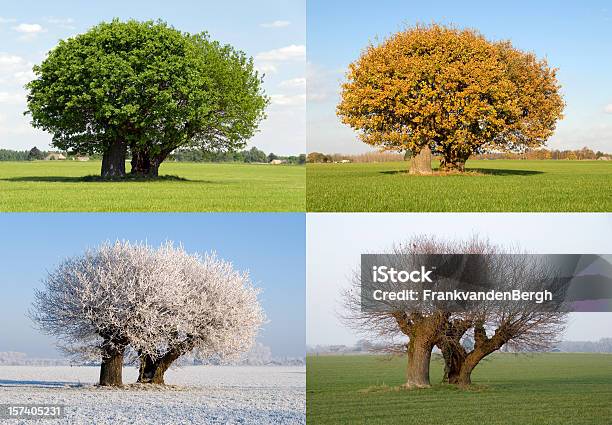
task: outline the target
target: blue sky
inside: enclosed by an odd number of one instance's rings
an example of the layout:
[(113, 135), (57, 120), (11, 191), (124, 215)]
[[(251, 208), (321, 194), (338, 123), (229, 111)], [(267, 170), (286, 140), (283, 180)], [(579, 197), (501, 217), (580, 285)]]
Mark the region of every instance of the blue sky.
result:
[(54, 347), (54, 338), (40, 334), (25, 315), (33, 299), (34, 288), (41, 287), (41, 279), (65, 257), (80, 254), (85, 248), (95, 246), (104, 241), (122, 239), (137, 241), (145, 240), (155, 246), (166, 240), (182, 242), (188, 252), (201, 252), (215, 250), (220, 257), (230, 261), (240, 270), (249, 270), (252, 280), (262, 291), (260, 300), (269, 320), (257, 340), (270, 347), (274, 356), (303, 356), (305, 336), (305, 214), (272, 213), (214, 214), (11, 214), (0, 214), (0, 233), (3, 239), (0, 248), (0, 351), (24, 352), (33, 357), (60, 357)]
[[(367, 253), (385, 252), (395, 244), (403, 242), (416, 234), (429, 234), (444, 239), (465, 239), (476, 235), (502, 246), (519, 248), (533, 253), (546, 254), (612, 254), (612, 239), (603, 236), (612, 233), (612, 214), (523, 213), (386, 213), (382, 214), (362, 213), (345, 214), (307, 214), (307, 227), (307, 322), (306, 341), (308, 345), (354, 344), (360, 337), (340, 323), (338, 313), (342, 313), (341, 292), (347, 286), (360, 261), (360, 254)], [(612, 313), (572, 313), (564, 336), (565, 340), (597, 340), (603, 337), (612, 337), (611, 321)]]
[(22, 85), (32, 78), (31, 67), (44, 59), (46, 53), (60, 40), (85, 31), (97, 23), (117, 17), (124, 19), (133, 18), (141, 20), (161, 19), (181, 30), (191, 32), (209, 31), (212, 38), (232, 45), (255, 58), (256, 66), (266, 74), (264, 86), (273, 103), (267, 111), (268, 119), (260, 126), (261, 131), (249, 143), (261, 149), (278, 154), (292, 154), (305, 152), (305, 0), (228, 1), (160, 0), (100, 1), (56, 0), (52, 2), (22, 0), (10, 2), (3, 0), (0, 12), (0, 148), (29, 149), (34, 145), (46, 149), (51, 139), (50, 135), (30, 128), (27, 117), (22, 116), (25, 106), (25, 92)]
[(550, 64), (559, 69), (558, 76), (566, 102), (565, 119), (559, 123), (556, 134), (548, 141), (551, 148), (579, 148), (586, 145), (594, 149), (612, 151), (612, 5), (609, 1), (597, 0), (562, 2), (548, 0), (499, 2), (483, 1), (406, 1), (384, 0), (377, 2), (358, 0), (339, 0), (335, 1), (309, 0), (307, 11), (308, 57), (308, 118), (307, 129), (308, 151), (339, 152), (361, 152), (372, 150), (366, 145), (357, 141), (351, 129), (339, 123), (335, 115), (335, 106), (338, 101), (338, 89), (348, 65), (358, 57), (361, 51), (370, 41), (374, 42), (415, 23), (446, 23), (461, 27), (476, 28), (491, 40), (508, 39), (518, 48), (535, 52), (537, 56), (547, 58)]

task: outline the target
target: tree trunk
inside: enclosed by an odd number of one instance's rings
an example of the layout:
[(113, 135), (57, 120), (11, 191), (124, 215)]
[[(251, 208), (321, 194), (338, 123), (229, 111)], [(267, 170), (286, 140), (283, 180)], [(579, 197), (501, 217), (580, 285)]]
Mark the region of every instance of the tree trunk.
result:
[(122, 386), (122, 371), (124, 356), (124, 350), (118, 350), (116, 349), (104, 354), (101, 363), (99, 386)]
[(445, 365), (443, 381), (445, 383), (454, 384), (458, 384), (461, 368), (465, 361), (465, 351), (457, 349), (449, 344), (444, 346), (441, 351), (444, 359)]
[(430, 377), (429, 373), (431, 354), (433, 347), (433, 343), (430, 343), (426, 338), (420, 337), (414, 337), (409, 340), (408, 351), (407, 380), (405, 387), (412, 388), (422, 388), (430, 386)]
[(460, 153), (448, 153), (440, 160), (440, 170), (451, 172), (465, 172), (465, 164), (469, 158), (470, 154)]
[(409, 170), (409, 174), (414, 174), (421, 175), (432, 174), (432, 169), (431, 164), (432, 158), (432, 154), (429, 146), (425, 146), (420, 149), (420, 151), (412, 156), (410, 162)]
[(154, 359), (149, 355), (140, 355), (140, 361), (139, 374), (137, 382), (140, 383), (146, 383), (164, 385), (164, 374), (172, 364), (180, 355), (174, 352), (170, 352), (160, 358)]
[(476, 366), (486, 355), (484, 352), (477, 351), (469, 354), (461, 366), (460, 370), (455, 382), (453, 383), (463, 387), (471, 385), (471, 374)]
[(150, 155), (149, 152), (140, 150), (132, 152), (131, 170), (131, 174), (144, 177), (157, 177), (159, 174), (159, 166), (166, 158), (168, 154), (166, 153), (162, 153), (155, 156)]
[(117, 142), (112, 143), (103, 154), (101, 172), (101, 176), (104, 178), (111, 179), (124, 178), (126, 173), (125, 166), (127, 148), (124, 142)]

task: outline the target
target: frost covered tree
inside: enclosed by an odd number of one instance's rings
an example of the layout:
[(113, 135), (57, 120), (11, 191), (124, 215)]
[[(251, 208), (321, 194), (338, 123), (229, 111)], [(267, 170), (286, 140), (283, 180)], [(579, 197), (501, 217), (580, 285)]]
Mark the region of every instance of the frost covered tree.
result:
[(209, 254), (201, 256), (187, 254), (182, 248), (168, 244), (158, 249), (157, 254), (167, 267), (175, 270), (181, 275), (179, 279), (173, 278), (166, 283), (173, 291), (172, 297), (157, 298), (158, 307), (168, 319), (169, 326), (160, 330), (161, 334), (154, 339), (164, 341), (157, 345), (145, 344), (141, 346), (134, 344), (133, 348), (139, 353), (140, 363), (138, 382), (164, 384), (164, 373), (178, 358), (188, 353), (197, 358), (205, 359), (212, 356), (219, 358), (236, 358), (251, 347), (260, 326), (264, 320), (264, 314), (257, 300), (258, 290), (252, 286), (248, 274), (234, 269), (232, 264)]
[[(58, 337), (60, 348), (77, 358), (101, 360), (100, 385), (122, 386), (122, 367), (126, 355), (136, 353), (143, 359), (150, 359), (158, 371), (165, 371), (169, 365), (181, 355), (194, 350), (201, 355), (229, 355), (248, 349), (263, 319), (263, 313), (257, 301), (257, 290), (251, 285), (247, 275), (234, 271), (231, 265), (210, 255), (202, 257), (187, 254), (183, 248), (167, 243), (156, 249), (141, 243), (117, 242), (113, 244), (106, 243), (81, 255), (64, 260), (44, 281), (44, 288), (36, 292), (32, 318), (43, 331)], [(233, 326), (238, 315), (242, 315), (241, 327)], [(141, 366), (141, 375), (146, 376), (146, 368)]]

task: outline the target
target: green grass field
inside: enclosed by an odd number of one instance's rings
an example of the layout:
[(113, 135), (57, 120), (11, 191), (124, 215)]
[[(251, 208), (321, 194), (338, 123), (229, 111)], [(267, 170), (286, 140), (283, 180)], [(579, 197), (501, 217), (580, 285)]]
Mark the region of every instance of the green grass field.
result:
[[(429, 389), (411, 390), (396, 389), (404, 382), (405, 360), (397, 357), (390, 360), (381, 356), (307, 356), (307, 417), (310, 424), (363, 424), (466, 425), (612, 425), (612, 354), (582, 354), (552, 353), (526, 355), (496, 354), (483, 361), (475, 370), (472, 376), (475, 390), (461, 390), (451, 386), (438, 384)], [(432, 363), (432, 382), (440, 382), (443, 366), (441, 361), (435, 359)]]
[(583, 212), (612, 211), (612, 161), (492, 160), (470, 160), (467, 164), (468, 171), (475, 171), (480, 174), (436, 176), (411, 176), (406, 173), (408, 162), (337, 164), (307, 164), (307, 210), (311, 211), (432, 212), (477, 212), (486, 211), (509, 212), (533, 211), (552, 212), (578, 211)]
[(276, 211), (305, 211), (305, 166), (279, 166), (244, 164), (164, 163), (160, 168), (160, 175), (175, 175), (185, 180), (131, 181), (116, 182), (84, 181), (83, 176), (100, 174), (100, 162), (46, 161), (30, 162), (0, 162), (0, 211), (74, 211), (78, 212), (91, 211), (107, 212), (111, 211), (138, 212)]

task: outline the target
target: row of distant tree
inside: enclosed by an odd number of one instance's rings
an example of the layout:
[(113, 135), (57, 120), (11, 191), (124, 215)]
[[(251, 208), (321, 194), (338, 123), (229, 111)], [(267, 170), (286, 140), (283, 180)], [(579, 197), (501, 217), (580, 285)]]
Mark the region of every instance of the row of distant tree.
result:
[(306, 154), (286, 156), (282, 156), (271, 153), (266, 154), (265, 152), (255, 147), (253, 147), (247, 150), (237, 151), (206, 151), (194, 149), (180, 150), (175, 151), (169, 158), (179, 162), (233, 162), (256, 163), (268, 163), (274, 160), (286, 161), (289, 164), (304, 164), (306, 161)]
[[(594, 151), (588, 147), (584, 147), (576, 150), (564, 150), (532, 149), (521, 153), (505, 152), (497, 152), (474, 155), (472, 159), (486, 159), (490, 160), (499, 159), (548, 160), (596, 160), (602, 158), (607, 158), (612, 160), (612, 154), (599, 151)], [(353, 155), (339, 154), (326, 154), (318, 152), (312, 152), (307, 155), (306, 163), (331, 163), (345, 161), (358, 163), (381, 162), (391, 162), (411, 159), (412, 154), (409, 150), (404, 153), (392, 152), (371, 152)]]
[[(373, 342), (365, 339), (360, 339), (354, 346), (349, 346), (340, 344), (336, 345), (325, 345), (307, 346), (307, 354), (360, 354), (379, 353), (388, 351), (385, 344)], [(597, 353), (612, 353), (612, 338), (602, 338), (596, 341), (560, 341), (557, 345), (545, 350), (553, 352), (574, 352)], [(473, 340), (467, 338), (462, 341), (462, 345), (467, 348), (473, 345)], [(506, 352), (513, 351), (510, 347), (500, 350)]]
[[(282, 156), (271, 153), (266, 153), (253, 146), (251, 149), (239, 151), (219, 152), (208, 152), (196, 149), (179, 150), (170, 155), (170, 159), (179, 162), (233, 162), (256, 163), (268, 163), (274, 160), (278, 160), (291, 164), (304, 164), (306, 161), (306, 154), (286, 156)], [(22, 151), (5, 149), (0, 149), (0, 161), (23, 161), (40, 160), (45, 159), (49, 152), (39, 150), (36, 146), (31, 149)], [(90, 159), (99, 159), (101, 156), (89, 155)], [(77, 155), (68, 153), (65, 156), (69, 158)]]

